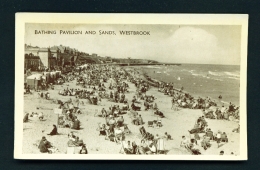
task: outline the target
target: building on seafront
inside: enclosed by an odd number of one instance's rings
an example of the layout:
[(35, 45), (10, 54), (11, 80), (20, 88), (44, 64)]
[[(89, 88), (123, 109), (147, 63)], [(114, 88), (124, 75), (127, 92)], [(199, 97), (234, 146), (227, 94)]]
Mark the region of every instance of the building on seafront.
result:
[(62, 65), (61, 50), (56, 46), (50, 48), (51, 56), (55, 58), (56, 60), (56, 65), (58, 66), (62, 66)]
[(105, 62), (108, 63), (112, 63), (113, 61), (111, 57), (110, 56), (106, 56)]
[(44, 67), (43, 62), (42, 64), (40, 57), (38, 56), (36, 56), (32, 53), (28, 53), (30, 54), (25, 54), (24, 66), (25, 70), (29, 70), (30, 69), (32, 71), (38, 71), (43, 69)]
[(38, 64), (41, 68), (37, 70), (47, 69), (45, 68), (53, 69), (56, 67), (60, 67), (64, 65), (63, 53), (65, 54), (71, 53), (71, 49), (69, 50), (65, 47), (61, 45), (59, 46), (55, 46), (46, 48), (34, 47), (30, 45), (25, 44), (25, 51), (24, 49), (25, 55), (25, 69), (31, 68), (32, 67), (34, 68), (36, 64), (36, 57), (39, 61), (37, 62), (42, 64)]
[(95, 53), (90, 54), (88, 53), (78, 51), (77, 49), (62, 45), (55, 45), (51, 47), (44, 48), (36, 46), (33, 46), (25, 44), (24, 48), (25, 61), (24, 65), (25, 69), (26, 69), (39, 70), (49, 69), (51, 70), (55, 69), (56, 70), (60, 70), (66, 67), (74, 66), (84, 64), (90, 63), (95, 64), (110, 64), (114, 63), (127, 64), (148, 64), (152, 62), (158, 63), (158, 62), (150, 60), (136, 59), (131, 59), (131, 57), (125, 58), (113, 58), (109, 56), (103, 57), (102, 57)]
[(50, 65), (49, 60), (50, 56), (51, 58), (51, 53), (49, 48), (40, 48), (38, 52), (38, 56), (39, 56), (43, 64), (46, 68), (49, 68)]
[(30, 45), (25, 44), (25, 49), (24, 54), (31, 54), (35, 56), (38, 56), (38, 52), (40, 48), (36, 46), (37, 47), (34, 47)]
[(43, 70), (46, 68), (48, 68), (53, 69), (57, 64), (58, 52), (54, 50), (51, 51), (50, 48), (46, 48), (34, 47), (30, 45), (26, 45), (25, 43), (25, 53), (24, 58), (25, 56), (24, 65), (25, 69), (39, 70)]

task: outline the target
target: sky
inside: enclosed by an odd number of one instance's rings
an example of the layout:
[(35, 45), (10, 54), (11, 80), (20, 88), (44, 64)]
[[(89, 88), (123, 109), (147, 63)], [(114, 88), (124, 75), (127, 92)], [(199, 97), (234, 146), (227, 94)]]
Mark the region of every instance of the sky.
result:
[[(33, 46), (46, 47), (57, 45), (69, 46), (90, 54), (95, 53), (102, 57), (109, 56), (116, 58), (122, 58), (149, 59), (161, 62), (174, 63), (211, 64), (240, 65), (241, 41), (241, 26), (231, 25), (233, 26), (225, 25), (160, 25), (156, 24), (152, 25), (108, 25), (78, 24), (47, 24), (25, 23), (25, 43)], [(150, 35), (120, 35), (120, 31), (149, 31)], [(73, 34), (60, 34), (60, 30), (71, 31), (82, 31), (82, 34), (77, 35)], [(35, 30), (55, 31), (56, 31), (56, 34), (35, 34)], [(99, 35), (99, 30), (104, 31), (114, 31), (116, 35)], [(85, 34), (86, 31), (95, 31), (96, 35)]]

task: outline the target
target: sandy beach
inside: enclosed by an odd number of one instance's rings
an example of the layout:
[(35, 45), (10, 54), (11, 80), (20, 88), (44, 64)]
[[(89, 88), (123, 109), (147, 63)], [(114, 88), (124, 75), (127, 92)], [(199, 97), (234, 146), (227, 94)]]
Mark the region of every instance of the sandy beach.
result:
[[(111, 141), (105, 140), (105, 136), (99, 136), (98, 126), (98, 122), (105, 123), (105, 119), (101, 117), (95, 117), (94, 115), (97, 108), (100, 113), (102, 108), (108, 109), (112, 105), (116, 104), (121, 108), (123, 104), (111, 102), (106, 99), (102, 99), (101, 104), (97, 105), (92, 105), (86, 102), (86, 99), (79, 99), (86, 104), (80, 106), (83, 113), (78, 115), (77, 116), (81, 123), (81, 130), (73, 130), (69, 128), (58, 128), (59, 135), (51, 136), (46, 135), (52, 131), (53, 124), (57, 124), (57, 115), (53, 113), (53, 109), (58, 107), (58, 105), (52, 101), (58, 99), (64, 101), (75, 98), (75, 96), (62, 96), (58, 94), (58, 91), (66, 88), (82, 88), (76, 85), (76, 80), (73, 81), (64, 83), (63, 85), (54, 85), (54, 90), (48, 90), (51, 99), (47, 100), (39, 97), (37, 92), (33, 92), (33, 94), (24, 94), (24, 113), (41, 112), (44, 114), (44, 120), (40, 121), (37, 117), (29, 117), (30, 121), (23, 124), (23, 154), (40, 154), (40, 152), (36, 145), (44, 135), (61, 153), (66, 153), (68, 138), (68, 133), (72, 131), (83, 140), (86, 145), (89, 154), (120, 154), (121, 145)], [(166, 132), (172, 136), (173, 140), (165, 140), (165, 149), (168, 150), (168, 155), (186, 155), (190, 154), (186, 149), (180, 147), (182, 136), (186, 136), (188, 138), (192, 138), (188, 131), (192, 129), (196, 120), (203, 115), (202, 110), (198, 109), (187, 109), (181, 108), (177, 111), (171, 110), (171, 97), (159, 92), (157, 88), (151, 87), (146, 94), (149, 95), (154, 95), (156, 98), (155, 102), (164, 114), (165, 118), (159, 118), (150, 110), (144, 111), (143, 100), (141, 104), (142, 108), (138, 113), (142, 115), (145, 124), (143, 125), (147, 131), (155, 135), (163, 136), (165, 132)], [(232, 151), (235, 155), (239, 155), (240, 133), (233, 133), (232, 130), (238, 126), (237, 122), (213, 119), (206, 119), (209, 128), (215, 133), (219, 130), (226, 133), (229, 139), (228, 143), (221, 143), (219, 149), (215, 141), (210, 142), (212, 145), (209, 149), (205, 150), (200, 146), (200, 141), (197, 142), (203, 155), (219, 155), (220, 151), (225, 151), (225, 155), (230, 155)], [(128, 110), (127, 114), (123, 115), (125, 124), (126, 122), (132, 134), (126, 134), (126, 141), (135, 141), (138, 146), (141, 140), (139, 129), (142, 126), (132, 125)], [(125, 94), (128, 100), (132, 99), (136, 92), (136, 88), (134, 84), (126, 81), (129, 86), (129, 92)], [(163, 126), (159, 128), (148, 127), (147, 122), (158, 119), (161, 119)], [(107, 88), (111, 80), (104, 83)], [(200, 134), (201, 138), (205, 134)]]

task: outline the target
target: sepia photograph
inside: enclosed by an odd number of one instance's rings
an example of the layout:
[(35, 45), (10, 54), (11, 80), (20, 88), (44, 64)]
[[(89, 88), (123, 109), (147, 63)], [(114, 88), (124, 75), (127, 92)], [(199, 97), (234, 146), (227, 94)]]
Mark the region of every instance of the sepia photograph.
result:
[(200, 14), (70, 14), (16, 13), (15, 89), (15, 136), (14, 159), (58, 159), (159, 160), (247, 160), (247, 114), (246, 107), (247, 47), (248, 15)]

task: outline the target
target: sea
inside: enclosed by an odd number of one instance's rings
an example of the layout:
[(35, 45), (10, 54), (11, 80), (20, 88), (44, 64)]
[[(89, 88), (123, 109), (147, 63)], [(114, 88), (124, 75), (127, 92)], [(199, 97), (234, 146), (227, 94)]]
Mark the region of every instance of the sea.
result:
[[(237, 106), (239, 106), (240, 84), (240, 65), (218, 65), (196, 64), (182, 64), (178, 66), (174, 65), (142, 66), (139, 68), (149, 76), (160, 81), (169, 82), (173, 82), (175, 88), (180, 89), (182, 86), (186, 92), (187, 91), (195, 97), (209, 97), (214, 100), (218, 103), (218, 105), (222, 104), (227, 105), (231, 102)], [(223, 99), (217, 99), (221, 95)]]

